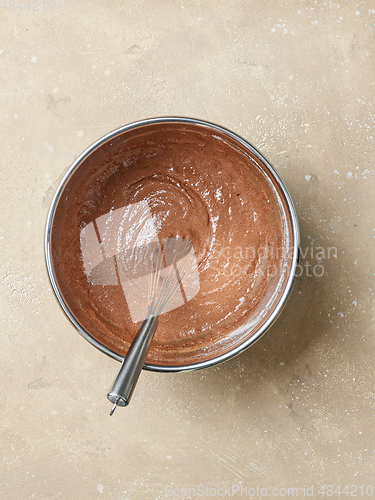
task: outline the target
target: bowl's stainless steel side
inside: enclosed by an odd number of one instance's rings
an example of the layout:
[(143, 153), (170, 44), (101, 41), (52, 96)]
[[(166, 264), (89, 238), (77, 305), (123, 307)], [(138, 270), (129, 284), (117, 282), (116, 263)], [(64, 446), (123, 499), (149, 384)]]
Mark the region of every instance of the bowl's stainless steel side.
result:
[(95, 151), (107, 142), (130, 130), (155, 124), (168, 123), (179, 123), (191, 125), (197, 125), (211, 131), (215, 131), (228, 137), (240, 144), (259, 159), (271, 173), (285, 201), (290, 219), (293, 245), (291, 250), (292, 256), (289, 275), (285, 287), (278, 303), (270, 315), (254, 335), (232, 350), (212, 359), (190, 365), (176, 366), (145, 364), (144, 368), (151, 371), (166, 372), (191, 371), (213, 366), (228, 360), (239, 354), (257, 341), (271, 326), (280, 314), (288, 299), (292, 290), (299, 258), (300, 236), (297, 215), (292, 199), (284, 183), (278, 173), (266, 158), (246, 140), (233, 132), (221, 126), (198, 119), (172, 116), (146, 119), (128, 124), (113, 131), (101, 138), (84, 151), (74, 162), (63, 178), (53, 198), (47, 218), (44, 243), (47, 272), (55, 295), (62, 309), (71, 322), (83, 337), (96, 347), (106, 354), (119, 361), (123, 361), (124, 358), (100, 343), (76, 321), (64, 300), (61, 294), (54, 274), (51, 253), (51, 233), (55, 211), (65, 186), (70, 178), (83, 162), (87, 158)]

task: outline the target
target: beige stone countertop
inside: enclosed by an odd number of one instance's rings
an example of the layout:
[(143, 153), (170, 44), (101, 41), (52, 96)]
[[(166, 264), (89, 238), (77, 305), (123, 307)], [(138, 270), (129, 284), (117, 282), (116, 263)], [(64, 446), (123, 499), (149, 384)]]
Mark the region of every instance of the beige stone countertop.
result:
[[(291, 498), (348, 498), (347, 493), (363, 498), (375, 498), (374, 371), (374, 267), (375, 7), (374, 1), (252, 0), (143, 0), (74, 2), (69, 0), (21, 1), (4, 0), (0, 7), (0, 148), (0, 246), (1, 361), (0, 366), (0, 500), (68, 500), (198, 498)], [(261, 151), (277, 169), (292, 195), (300, 221), (302, 264), (290, 301), (275, 324), (256, 345), (222, 365), (195, 372), (171, 374), (143, 372), (130, 406), (109, 417), (110, 404), (105, 397), (121, 365), (89, 344), (68, 321), (54, 297), (45, 267), (43, 241), (48, 209), (61, 176), (83, 150), (106, 133), (135, 120), (164, 115), (186, 116), (211, 121), (237, 132)]]

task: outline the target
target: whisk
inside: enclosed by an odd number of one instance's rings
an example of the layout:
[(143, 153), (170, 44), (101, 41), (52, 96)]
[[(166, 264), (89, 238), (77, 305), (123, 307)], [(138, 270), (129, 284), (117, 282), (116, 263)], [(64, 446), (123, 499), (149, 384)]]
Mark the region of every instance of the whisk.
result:
[(111, 392), (106, 396), (113, 405), (109, 415), (112, 415), (117, 406), (128, 406), (141, 371), (159, 320), (159, 316), (164, 312), (166, 307), (179, 289), (183, 281), (187, 276), (195, 260), (195, 256), (191, 241), (181, 238), (168, 238), (163, 240), (163, 246), (157, 245), (150, 258), (150, 269), (148, 285), (148, 300), (147, 313), (125, 357)]

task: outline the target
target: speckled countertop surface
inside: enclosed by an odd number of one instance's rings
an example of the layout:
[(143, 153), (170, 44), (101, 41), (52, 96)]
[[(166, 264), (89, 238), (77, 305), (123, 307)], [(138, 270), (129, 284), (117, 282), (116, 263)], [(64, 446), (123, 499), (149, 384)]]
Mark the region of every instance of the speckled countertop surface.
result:
[[(300, 498), (322, 498), (339, 486), (364, 497), (375, 487), (374, 389), (374, 203), (375, 7), (372, 1), (204, 1), (121, 1), (84, 3), (63, 0), (23, 3), (6, 0), (0, 7), (0, 77), (1, 81), (0, 144), (0, 245), (1, 362), (0, 367), (0, 499), (124, 500), (228, 496), (255, 498), (276, 498), (294, 487)], [(199, 372), (169, 375), (143, 372), (131, 405), (110, 417), (106, 394), (120, 365), (91, 346), (72, 327), (60, 309), (51, 291), (44, 264), (43, 239), (45, 222), (51, 198), (65, 170), (84, 149), (107, 132), (134, 120), (161, 115), (184, 115), (209, 120), (229, 128), (245, 137), (273, 163), (286, 183), (296, 205), (301, 228), (302, 266), (290, 301), (276, 324), (254, 347), (225, 364)]]

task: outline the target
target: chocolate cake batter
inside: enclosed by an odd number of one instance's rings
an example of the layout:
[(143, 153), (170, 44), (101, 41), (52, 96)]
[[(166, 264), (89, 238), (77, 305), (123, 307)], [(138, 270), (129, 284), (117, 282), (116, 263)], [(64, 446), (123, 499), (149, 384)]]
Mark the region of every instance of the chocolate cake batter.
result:
[(254, 326), (266, 318), (283, 286), (283, 276), (290, 237), (283, 206), (276, 188), (260, 162), (228, 139), (203, 128), (174, 124), (161, 124), (129, 133), (105, 144), (89, 157), (71, 177), (62, 194), (54, 219), (51, 240), (54, 271), (64, 300), (77, 320), (91, 336), (120, 355), (125, 355), (139, 325), (131, 319), (121, 284), (101, 285), (90, 283), (85, 273), (80, 244), (80, 230), (104, 214), (128, 205), (147, 201), (159, 238), (184, 238), (193, 242), (198, 267), (200, 286), (199, 293), (183, 306), (162, 315), (146, 362), (152, 364), (180, 365), (202, 361), (218, 355), (237, 345), (253, 332)]

